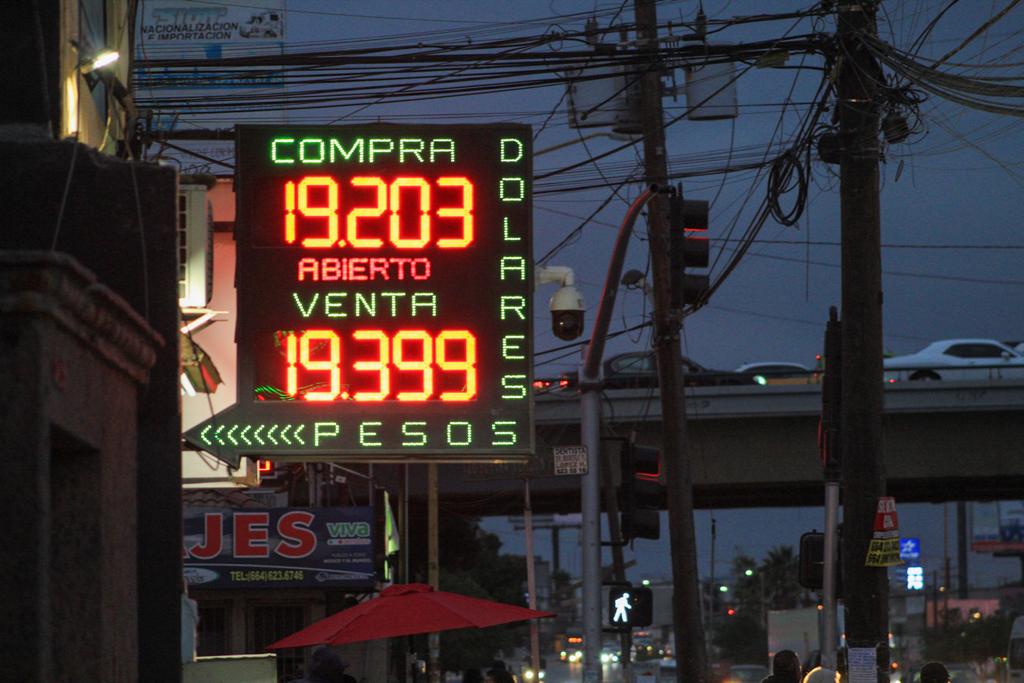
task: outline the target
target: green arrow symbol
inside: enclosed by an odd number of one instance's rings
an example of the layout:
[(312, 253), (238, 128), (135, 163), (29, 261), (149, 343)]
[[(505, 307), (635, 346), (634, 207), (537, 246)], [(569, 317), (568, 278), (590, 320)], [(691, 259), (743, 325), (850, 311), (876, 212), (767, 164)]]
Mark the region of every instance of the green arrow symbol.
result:
[(278, 441), (273, 436), (274, 432), (277, 428), (277, 424), (272, 424), (267, 434), (268, 441), (269, 439), (273, 445), (278, 445)]
[(305, 441), (301, 437), (300, 435), (305, 426), (304, 424), (297, 426), (293, 435), (293, 436), (301, 445), (305, 445)]
[(238, 427), (238, 425), (236, 424), (231, 426), (226, 435), (228, 440), (234, 445), (237, 446), (238, 442), (234, 439), (233, 434)]
[(214, 434), (214, 438), (217, 444), (222, 445), (226, 445), (224, 441), (221, 439), (220, 435), (221, 431), (225, 428), (225, 425), (219, 425), (216, 429)]
[(252, 442), (248, 439), (246, 435), (252, 427), (247, 424), (243, 428), (239, 435), (239, 436), (245, 444), (251, 446)]
[(209, 431), (213, 428), (213, 424), (209, 424), (203, 429), (200, 434), (200, 438), (204, 444), (209, 445), (213, 442), (209, 439), (207, 435)]
[(282, 428), (281, 435), (282, 440), (288, 445), (292, 445), (292, 442), (288, 439), (287, 434), (288, 431), (291, 427), (290, 423), (289, 425), (286, 425)]
[(260, 432), (264, 429), (264, 425), (260, 424), (256, 429), (253, 435), (253, 438), (256, 439), (259, 445), (264, 445), (264, 442), (260, 436)]

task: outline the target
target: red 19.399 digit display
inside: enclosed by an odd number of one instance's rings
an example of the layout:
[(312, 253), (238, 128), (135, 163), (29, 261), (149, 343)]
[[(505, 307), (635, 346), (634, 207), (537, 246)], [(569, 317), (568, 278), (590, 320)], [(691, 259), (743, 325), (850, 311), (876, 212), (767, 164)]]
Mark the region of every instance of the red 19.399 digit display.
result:
[[(331, 401), (335, 400), (376, 401), (391, 399), (402, 401), (421, 401), (436, 398), (443, 401), (470, 401), (476, 397), (477, 378), (476, 359), (476, 336), (467, 330), (446, 330), (434, 335), (424, 330), (403, 330), (391, 335), (382, 330), (356, 329), (351, 336), (352, 341), (365, 343), (373, 350), (370, 358), (345, 363), (341, 337), (333, 330), (307, 330), (301, 333), (286, 332), (287, 364), (287, 394), (311, 401)], [(349, 373), (368, 373), (374, 378), (370, 388), (350, 390), (343, 388), (353, 385), (343, 382)], [(412, 377), (413, 388), (397, 379), (404, 376)], [(455, 376), (455, 385), (443, 380)], [(306, 391), (299, 391), (303, 387), (317, 387)]]
[(529, 127), (514, 125), (375, 125), (332, 127), (239, 126), (236, 158), (239, 405), (234, 414), (196, 427), (186, 437), (200, 446), (295, 460), (357, 456), (363, 459), (518, 459), (533, 453), (531, 378), (532, 347), (531, 138)]

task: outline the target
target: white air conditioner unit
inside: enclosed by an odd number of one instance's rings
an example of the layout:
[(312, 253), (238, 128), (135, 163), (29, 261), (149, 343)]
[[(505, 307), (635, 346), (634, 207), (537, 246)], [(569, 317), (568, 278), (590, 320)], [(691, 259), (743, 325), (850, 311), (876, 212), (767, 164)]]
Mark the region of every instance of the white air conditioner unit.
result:
[(256, 461), (248, 457), (241, 457), (238, 470), (230, 467), (208, 454), (184, 450), (182, 454), (182, 485), (183, 489), (247, 488), (259, 486), (261, 480)]
[(179, 297), (179, 306), (183, 308), (202, 308), (207, 306), (212, 296), (213, 280), (213, 231), (212, 204), (207, 200), (207, 185), (181, 184), (178, 191), (178, 207)]

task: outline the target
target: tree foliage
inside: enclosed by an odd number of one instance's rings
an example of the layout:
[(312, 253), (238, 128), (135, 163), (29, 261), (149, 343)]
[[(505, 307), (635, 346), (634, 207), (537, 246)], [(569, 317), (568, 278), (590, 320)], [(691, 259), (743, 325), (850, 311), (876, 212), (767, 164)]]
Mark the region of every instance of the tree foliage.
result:
[(965, 620), (959, 610), (949, 610), (945, 613), (946, 619), (944, 625), (926, 629), (923, 635), (925, 658), (941, 661), (953, 661), (981, 663), (994, 657), (1005, 656), (1013, 619), (1009, 615), (1003, 614)]
[[(518, 637), (518, 626), (510, 625), (483, 629), (469, 628), (443, 632), (441, 636), (441, 666), (444, 671), (460, 671), (470, 668), (486, 668), (496, 657), (497, 653), (514, 645)], [(446, 571), (442, 567), (440, 581), (441, 589), (448, 591), (485, 599), (493, 599), (492, 595), (478, 583), (467, 573)]]
[[(735, 611), (731, 616), (726, 612), (716, 617), (712, 642), (722, 658), (735, 662), (762, 663), (767, 660), (767, 634), (764, 626), (767, 610), (789, 609), (813, 605), (815, 601), (810, 592), (800, 586), (798, 582), (799, 558), (791, 546), (780, 545), (770, 549), (764, 558), (759, 562), (749, 555), (739, 554), (734, 557), (731, 568), (730, 607)], [(714, 594), (712, 604), (718, 604)]]
[[(525, 557), (501, 553), (501, 540), (494, 534), (486, 532), (480, 527), (478, 518), (454, 515), (445, 515), (443, 524), (439, 524), (440, 589), (494, 601), (526, 606), (524, 590), (526, 574)], [(441, 636), (441, 665), (445, 671), (459, 671), (467, 668), (486, 667), (504, 650), (508, 650), (526, 639), (524, 623), (482, 629), (465, 629), (443, 632)], [(412, 562), (421, 580), (425, 580), (426, 558), (422, 548), (415, 548)], [(426, 636), (419, 636), (414, 640), (417, 652), (426, 652)]]
[(738, 610), (734, 615), (717, 617), (712, 643), (724, 659), (737, 663), (755, 663), (760, 664), (768, 660), (766, 633), (757, 614)]

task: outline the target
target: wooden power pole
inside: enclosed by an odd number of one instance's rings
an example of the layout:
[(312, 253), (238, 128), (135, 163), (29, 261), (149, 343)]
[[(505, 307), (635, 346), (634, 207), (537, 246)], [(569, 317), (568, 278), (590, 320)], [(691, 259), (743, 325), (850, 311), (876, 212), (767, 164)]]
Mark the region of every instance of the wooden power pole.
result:
[[(669, 229), (664, 196), (655, 196), (648, 207), (648, 231), (654, 295), (654, 330), (663, 426), (662, 460), (667, 480), (667, 500), (674, 592), (673, 596), (674, 648), (677, 660), (677, 682), (704, 683), (707, 679), (705, 637), (701, 615), (696, 545), (693, 517), (693, 496), (690, 466), (686, 451), (687, 439), (687, 421), (680, 345), (681, 311), (672, 309), (670, 288)], [(662, 102), (660, 60), (658, 56), (657, 16), (654, 0), (634, 0), (639, 49), (649, 55), (641, 81), (645, 169), (646, 181), (662, 187), (667, 187), (667, 167)]]
[(840, 165), (842, 281), (841, 440), (842, 444), (843, 550), (847, 641), (850, 648), (851, 680), (868, 675), (866, 671), (853, 672), (853, 661), (861, 662), (862, 648), (877, 648), (876, 667), (888, 669), (888, 582), (886, 569), (864, 566), (879, 496), (885, 495), (885, 477), (882, 447), (883, 363), (879, 177), (879, 86), (883, 76), (879, 65), (863, 45), (862, 38), (877, 34), (874, 0), (838, 0), (837, 107), (842, 151)]

